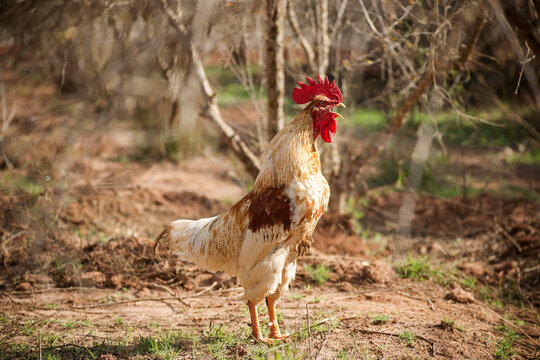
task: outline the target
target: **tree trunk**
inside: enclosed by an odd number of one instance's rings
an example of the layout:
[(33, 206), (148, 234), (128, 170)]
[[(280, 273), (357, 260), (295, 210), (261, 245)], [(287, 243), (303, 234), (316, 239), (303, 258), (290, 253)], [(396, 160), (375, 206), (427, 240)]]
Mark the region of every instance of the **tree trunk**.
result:
[(267, 114), (267, 139), (271, 140), (279, 130), (283, 127), (284, 121), (283, 105), (284, 101), (284, 71), (283, 44), (284, 18), (287, 0), (267, 0), (266, 4), (267, 26), (266, 49), (266, 73), (268, 93)]
[(321, 0), (316, 2), (317, 20), (317, 26), (318, 24), (316, 40), (317, 38), (317, 51), (316, 55), (317, 69), (317, 75), (325, 76), (326, 74), (329, 62), (330, 38), (328, 32), (328, 0)]

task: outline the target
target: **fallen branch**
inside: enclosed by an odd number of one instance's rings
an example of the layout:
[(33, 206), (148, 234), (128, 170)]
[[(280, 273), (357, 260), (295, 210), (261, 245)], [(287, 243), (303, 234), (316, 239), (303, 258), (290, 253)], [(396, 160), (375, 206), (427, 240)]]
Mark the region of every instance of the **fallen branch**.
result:
[(433, 302), (428, 298), (426, 299), (416, 297), (394, 290), (390, 290), (393, 292), (402, 296), (410, 298), (415, 300), (428, 302), (430, 306), (433, 311), (435, 310)]
[(522, 252), (522, 248), (521, 247), (515, 238), (499, 224), (496, 225), (498, 231), (504, 235), (506, 239), (508, 239), (517, 250), (519, 254), (520, 253)]
[[(395, 333), (386, 332), (369, 330), (367, 329), (355, 329), (356, 331), (367, 334), (378, 334), (391, 336), (398, 337), (398, 339), (400, 335)], [(435, 353), (435, 342), (431, 340), (420, 335), (415, 335), (415, 337), (428, 343), (431, 347), (431, 355), (433, 356)]]
[[(375, 292), (393, 292), (399, 295), (413, 299), (418, 301), (427, 302), (430, 306), (432, 310), (436, 310), (435, 309), (434, 305), (431, 299), (427, 298), (421, 298), (412, 296), (407, 294), (400, 291), (389, 288), (377, 288), (379, 289), (368, 290), (355, 293), (354, 297), (359, 296), (357, 295), (367, 294)], [(342, 320), (347, 320), (351, 318), (345, 318)]]
[(215, 282), (212, 285), (197, 293), (192, 295), (188, 295), (181, 297), (176, 296), (162, 297), (156, 297), (136, 299), (126, 300), (119, 301), (101, 304), (86, 305), (76, 306), (71, 307), (71, 309), (82, 309), (102, 307), (106, 307), (120, 305), (130, 303), (142, 302), (147, 301), (158, 301), (173, 300), (177, 300), (185, 304), (183, 301), (184, 299), (193, 298), (200, 296), (212, 290), (219, 283)]

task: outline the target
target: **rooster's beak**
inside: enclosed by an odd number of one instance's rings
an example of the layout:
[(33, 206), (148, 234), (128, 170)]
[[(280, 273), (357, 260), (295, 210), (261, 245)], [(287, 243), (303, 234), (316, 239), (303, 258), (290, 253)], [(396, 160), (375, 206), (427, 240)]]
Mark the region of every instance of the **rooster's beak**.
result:
[[(340, 118), (343, 119), (344, 119), (342, 115), (338, 113), (333, 112), (334, 115), (335, 113), (335, 116)], [(342, 103), (341, 102), (335, 105), (334, 104), (334, 108), (336, 106), (341, 106), (346, 108), (346, 106)]]

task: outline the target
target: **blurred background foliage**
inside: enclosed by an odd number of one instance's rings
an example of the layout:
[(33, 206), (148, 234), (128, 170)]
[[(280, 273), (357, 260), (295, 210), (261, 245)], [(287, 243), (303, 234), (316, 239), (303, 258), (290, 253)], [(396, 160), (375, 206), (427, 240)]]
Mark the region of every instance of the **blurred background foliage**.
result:
[[(488, 174), (477, 174), (462, 163), (467, 154), (475, 153), (500, 160), (497, 164), (525, 174), (538, 174), (539, 164), (540, 96), (538, 86), (539, 61), (535, 56), (539, 43), (538, 6), (527, 0), (511, 2), (485, 1), (360, 1), (328, 0), (328, 29), (329, 47), (327, 73), (343, 90), (348, 108), (339, 130), (339, 152), (346, 158), (388, 123), (431, 59), (448, 55), (432, 51), (458, 51), (433, 44), (459, 45), (475, 20), (474, 6), (480, 6), (485, 15), (485, 23), (467, 66), (450, 70), (445, 78), (435, 80), (442, 99), (436, 109), (430, 109), (431, 89), (407, 115), (406, 121), (365, 178), (357, 183), (359, 194), (371, 188), (389, 185), (408, 186), (412, 155), (423, 124), (431, 124), (434, 142), (421, 177), (420, 190), (443, 196), (465, 195), (490, 189)], [(176, 162), (195, 156), (226, 150), (227, 146), (218, 129), (205, 119), (200, 83), (194, 75), (188, 46), (191, 40), (197, 48), (225, 119), (258, 155), (264, 146), (266, 93), (264, 42), (266, 29), (264, 4), (257, 1), (175, 1), (137, 0), (115, 1), (57, 0), (4, 0), (0, 6), (0, 31), (3, 50), (15, 53), (8, 65), (13, 68), (31, 58), (33, 65), (19, 69), (20, 76), (52, 79), (63, 96), (84, 100), (86, 108), (80, 122), (125, 122), (143, 131), (139, 148), (130, 156), (121, 159), (131, 161), (152, 161), (166, 159)], [(318, 2), (290, 1), (301, 35), (294, 29), (289, 10), (284, 40), (285, 54), (285, 77), (287, 93), (306, 75), (316, 76), (302, 47), (302, 38), (317, 51), (321, 28), (317, 21), (321, 9)], [(538, 199), (538, 181), (493, 189), (504, 193)], [(164, 11), (164, 6), (178, 10), (189, 37), (180, 37)], [(284, 105), (287, 122), (294, 117), (300, 108), (286, 95)], [(324, 172), (331, 175), (335, 162), (329, 161)]]

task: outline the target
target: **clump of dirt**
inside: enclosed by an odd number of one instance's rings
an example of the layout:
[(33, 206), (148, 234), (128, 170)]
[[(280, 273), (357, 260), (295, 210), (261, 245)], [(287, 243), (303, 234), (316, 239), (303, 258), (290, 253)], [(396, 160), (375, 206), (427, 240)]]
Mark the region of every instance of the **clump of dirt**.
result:
[[(445, 239), (452, 239), (458, 237), (469, 237), (492, 231), (495, 224), (501, 224), (531, 222), (539, 224), (540, 202), (524, 199), (517, 199), (498, 197), (485, 193), (480, 195), (465, 198), (461, 196), (452, 199), (440, 198), (424, 195), (418, 196), (414, 213), (414, 218), (411, 225), (411, 236), (430, 236)], [(371, 229), (385, 233), (397, 229), (399, 210), (403, 203), (404, 193), (392, 192), (381, 194), (370, 199), (370, 204), (364, 207), (364, 215), (361, 221), (363, 225)]]
[[(439, 259), (440, 263), (456, 261), (463, 272), (478, 279), (481, 283), (496, 286), (508, 300), (517, 303), (523, 301), (535, 307), (540, 306), (540, 296), (536, 290), (540, 284), (540, 267), (538, 261), (540, 254), (540, 202), (524, 199), (514, 199), (494, 196), (488, 193), (466, 198), (445, 199), (428, 196), (418, 196), (411, 228), (412, 237), (405, 240), (402, 248)], [(365, 214), (361, 221), (365, 227), (379, 231), (388, 233), (390, 229), (398, 230), (398, 216), (404, 193), (386, 193), (373, 197), (363, 210)]]
[(315, 240), (312, 246), (318, 251), (325, 254), (332, 254), (345, 255), (355, 257), (360, 257), (376, 251), (382, 253), (384, 252), (384, 248), (381, 248), (381, 244), (376, 244), (367, 242), (356, 234), (357, 226), (353, 218), (348, 214), (325, 213), (320, 219), (313, 236)]

